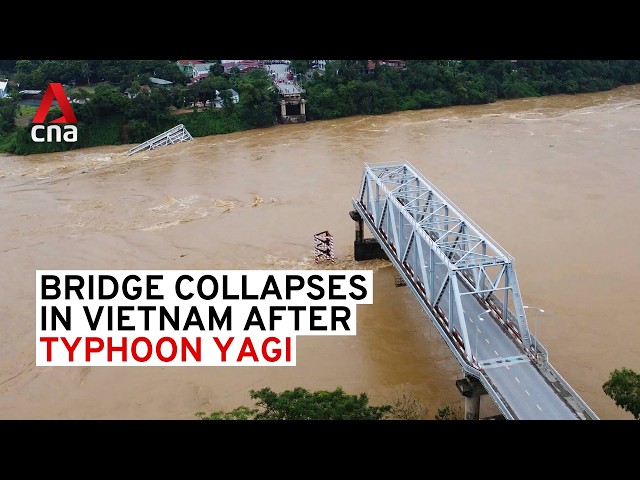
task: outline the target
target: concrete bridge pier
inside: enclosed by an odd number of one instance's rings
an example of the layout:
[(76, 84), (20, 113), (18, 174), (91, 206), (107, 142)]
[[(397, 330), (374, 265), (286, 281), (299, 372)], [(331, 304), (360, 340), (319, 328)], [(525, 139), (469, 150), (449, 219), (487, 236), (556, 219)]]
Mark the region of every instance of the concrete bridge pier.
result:
[(355, 235), (355, 242), (363, 242), (364, 236), (364, 222), (362, 218), (359, 213), (354, 210), (354, 211), (349, 212), (350, 217), (356, 222)]
[(480, 408), (480, 400), (481, 396), (487, 393), (483, 386), (475, 377), (470, 376), (466, 376), (462, 379), (456, 380), (456, 385), (461, 394), (465, 397), (465, 420), (479, 420)]
[(359, 261), (374, 259), (388, 259), (386, 254), (378, 242), (375, 238), (364, 238), (364, 222), (361, 216), (357, 211), (354, 210), (349, 212), (350, 217), (355, 221), (356, 225), (355, 230), (354, 253), (354, 260)]
[(278, 117), (279, 122), (287, 124), (296, 123), (306, 123), (306, 100), (303, 96), (305, 92), (301, 87), (294, 83), (288, 82), (284, 83), (276, 82), (275, 85), (279, 92), (280, 98), (279, 104), (280, 110)]

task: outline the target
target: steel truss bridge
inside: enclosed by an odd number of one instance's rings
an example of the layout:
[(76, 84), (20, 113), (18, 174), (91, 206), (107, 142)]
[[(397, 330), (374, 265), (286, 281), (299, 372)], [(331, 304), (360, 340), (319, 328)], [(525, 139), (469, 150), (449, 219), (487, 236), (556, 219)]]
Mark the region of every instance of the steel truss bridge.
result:
[(506, 419), (599, 419), (596, 415), (549, 362), (547, 351), (530, 332), (514, 266), (514, 259), (425, 178), (408, 163), (366, 164), (358, 197), (353, 200), (353, 206), (404, 280), (462, 367), (465, 378), (479, 382), (496, 404)]

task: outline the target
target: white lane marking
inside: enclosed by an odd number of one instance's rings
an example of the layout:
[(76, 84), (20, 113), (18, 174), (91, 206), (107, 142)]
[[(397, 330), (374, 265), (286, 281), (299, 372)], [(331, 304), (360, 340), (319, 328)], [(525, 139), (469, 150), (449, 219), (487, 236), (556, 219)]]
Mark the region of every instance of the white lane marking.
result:
[(507, 365), (504, 366), (509, 370), (510, 370), (510, 367)]
[(505, 357), (499, 357), (486, 359), (482, 361), (481, 365), (486, 369), (508, 367), (509, 364), (513, 364), (525, 362), (530, 361), (527, 357), (523, 355), (517, 355), (519, 356)]
[(478, 328), (477, 327), (477, 332), (480, 333), (482, 333), (480, 329)]
[(542, 411), (541, 407), (537, 404), (536, 403), (537, 408), (541, 411)]
[(516, 377), (514, 377), (517, 382), (520, 383), (520, 380)]
[(495, 349), (494, 352), (496, 355), (497, 356), (499, 356), (499, 354)]
[(525, 392), (529, 397), (530, 395), (530, 394), (525, 388)]
[(474, 323), (473, 319), (469, 318), (471, 319), (469, 319), (471, 323)]
[(486, 343), (489, 344), (491, 343), (489, 341), (486, 337), (485, 339)]

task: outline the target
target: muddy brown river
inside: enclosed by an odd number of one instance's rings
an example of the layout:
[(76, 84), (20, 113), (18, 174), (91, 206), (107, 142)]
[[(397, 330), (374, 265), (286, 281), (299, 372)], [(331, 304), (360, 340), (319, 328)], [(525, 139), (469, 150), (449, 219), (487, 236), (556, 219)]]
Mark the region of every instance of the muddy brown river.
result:
[[(640, 372), (640, 258), (636, 244), (640, 230), (640, 86), (627, 86), (609, 92), (504, 101), (482, 106), (468, 106), (311, 122), (216, 136), (126, 156), (131, 144), (25, 157), (0, 155), (0, 260), (0, 419), (195, 419), (197, 411), (229, 410), (240, 405), (253, 406), (248, 391), (268, 386), (277, 391), (301, 386), (310, 390), (342, 388), (349, 393), (367, 392), (372, 404), (393, 403), (404, 396), (424, 404), (429, 419), (444, 405), (463, 406), (463, 401), (454, 384), (462, 370), (408, 288), (395, 287), (395, 268), (385, 260), (353, 261), (354, 223), (348, 215), (359, 189), (364, 163), (408, 161), (513, 256), (524, 303), (545, 310), (536, 317), (528, 310), (529, 324), (549, 352), (549, 360), (602, 419), (633, 419), (601, 391), (612, 369), (627, 367)], [(374, 270), (374, 304), (358, 306), (357, 336), (298, 337), (296, 367), (39, 367), (35, 365), (35, 271), (45, 269), (314, 269), (313, 235), (326, 229), (334, 235), (337, 263), (322, 268)], [(489, 397), (482, 397), (481, 417), (500, 413)]]

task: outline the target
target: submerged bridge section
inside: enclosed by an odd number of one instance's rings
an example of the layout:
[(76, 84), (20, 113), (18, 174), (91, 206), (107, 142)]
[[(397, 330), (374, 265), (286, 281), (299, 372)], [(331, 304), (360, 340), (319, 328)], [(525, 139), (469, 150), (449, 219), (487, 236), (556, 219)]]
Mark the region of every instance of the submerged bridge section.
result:
[(355, 211), (350, 214), (358, 223), (356, 230), (356, 253), (358, 242), (363, 242), (363, 221), (377, 240), (377, 245), (394, 265), (462, 367), (464, 379), (457, 382), (459, 390), (466, 398), (467, 418), (478, 418), (480, 394), (489, 394), (506, 419), (599, 419), (596, 415), (548, 361), (547, 351), (529, 330), (512, 257), (407, 162), (377, 165), (366, 164), (358, 197), (352, 201)]
[(128, 156), (143, 150), (151, 150), (163, 146), (194, 140), (182, 123), (149, 140), (127, 151)]

